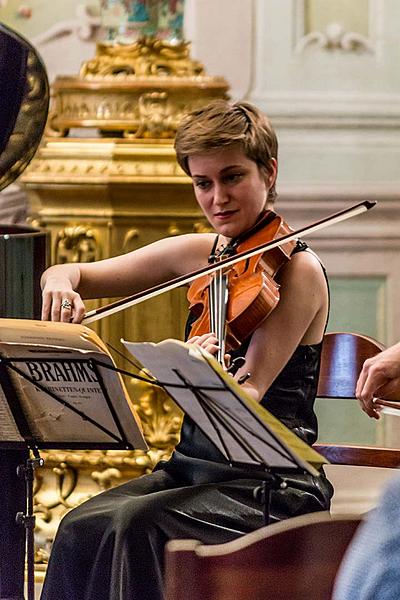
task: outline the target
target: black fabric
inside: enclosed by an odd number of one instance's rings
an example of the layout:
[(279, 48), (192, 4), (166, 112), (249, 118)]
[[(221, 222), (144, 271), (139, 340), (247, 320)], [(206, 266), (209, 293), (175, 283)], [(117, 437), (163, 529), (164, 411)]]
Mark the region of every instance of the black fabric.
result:
[[(72, 511), (62, 520), (52, 552), (41, 600), (162, 600), (164, 545), (169, 539), (192, 538), (207, 544), (223, 543), (263, 526), (264, 521), (262, 500), (257, 492), (261, 482), (248, 470), (231, 467), (217, 449), (190, 418), (185, 415), (180, 441), (170, 460), (159, 463), (153, 472), (97, 496)], [(317, 425), (313, 405), (317, 387), (321, 349), (321, 344), (298, 347), (286, 366), (263, 398), (262, 404), (305, 441), (312, 444), (317, 438)], [(272, 491), (270, 511), (271, 522), (305, 513), (329, 509), (333, 489), (323, 473), (318, 477), (299, 472), (281, 474), (288, 484), (285, 490)]]

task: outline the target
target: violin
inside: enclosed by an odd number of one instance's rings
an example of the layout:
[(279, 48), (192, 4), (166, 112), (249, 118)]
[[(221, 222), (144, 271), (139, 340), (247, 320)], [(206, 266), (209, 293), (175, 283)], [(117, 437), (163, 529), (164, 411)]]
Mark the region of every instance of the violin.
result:
[(190, 283), (199, 277), (208, 275), (222, 268), (228, 268), (241, 261), (250, 259), (254, 256), (270, 252), (275, 249), (300, 237), (304, 237), (314, 232), (343, 221), (353, 217), (373, 208), (377, 203), (373, 201), (363, 201), (353, 206), (338, 212), (330, 216), (282, 236), (267, 242), (243, 251), (231, 257), (222, 258), (216, 265), (208, 265), (191, 273), (177, 277), (164, 283), (159, 284), (141, 292), (88, 312), (85, 316), (82, 322), (88, 324), (140, 303), (144, 301), (176, 288)]
[[(190, 285), (187, 296), (190, 306), (190, 310), (197, 318), (191, 326), (190, 337), (203, 335), (208, 332), (214, 332), (219, 341), (219, 350), (216, 358), (223, 364), (225, 352), (239, 347), (269, 315), (279, 302), (279, 285), (275, 278), (280, 268), (290, 260), (291, 254), (296, 245), (296, 240), (291, 240), (268, 251), (237, 262), (228, 269), (221, 267), (214, 272), (198, 278)], [(212, 253), (209, 262), (218, 266), (218, 261), (225, 257), (244, 252), (255, 247), (280, 238), (293, 232), (283, 219), (272, 211), (266, 211), (253, 228), (233, 240), (218, 253)]]

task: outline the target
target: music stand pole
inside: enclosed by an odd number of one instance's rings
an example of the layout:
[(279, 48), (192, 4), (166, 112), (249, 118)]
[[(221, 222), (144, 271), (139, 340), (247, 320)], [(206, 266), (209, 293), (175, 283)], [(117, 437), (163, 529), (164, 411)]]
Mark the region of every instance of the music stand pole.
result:
[(285, 489), (287, 488), (287, 483), (280, 477), (276, 475), (269, 473), (272, 477), (264, 480), (261, 485), (254, 489), (254, 496), (255, 500), (260, 502), (263, 506), (263, 511), (264, 525), (266, 526), (270, 524), (271, 520), (270, 510), (271, 500), (271, 494), (272, 490)]
[(17, 471), (17, 475), (25, 480), (26, 498), (26, 512), (17, 512), (16, 517), (17, 524), (25, 527), (25, 545), (27, 565), (27, 596), (28, 600), (35, 600), (34, 562), (35, 552), (34, 540), (35, 518), (33, 511), (34, 493), (34, 475), (35, 469), (44, 465), (44, 460), (40, 457), (38, 447), (34, 446), (28, 449), (33, 452), (34, 458), (32, 458), (30, 452), (25, 463), (18, 466)]

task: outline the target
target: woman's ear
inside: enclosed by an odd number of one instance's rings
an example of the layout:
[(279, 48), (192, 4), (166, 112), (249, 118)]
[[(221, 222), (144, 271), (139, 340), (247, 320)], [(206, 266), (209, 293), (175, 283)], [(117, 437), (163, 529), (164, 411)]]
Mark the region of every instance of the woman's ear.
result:
[(266, 174), (266, 182), (268, 187), (271, 188), (274, 184), (276, 180), (278, 167), (277, 160), (274, 158), (270, 158), (269, 161), (268, 171)]

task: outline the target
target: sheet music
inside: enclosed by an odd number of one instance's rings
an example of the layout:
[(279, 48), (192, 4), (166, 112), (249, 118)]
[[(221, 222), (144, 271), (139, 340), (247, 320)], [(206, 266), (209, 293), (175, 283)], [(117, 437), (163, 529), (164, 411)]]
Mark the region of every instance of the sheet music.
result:
[(22, 442), (23, 440), (22, 436), (20, 435), (13, 416), (3, 392), (3, 391), (0, 385), (0, 440), (16, 442)]
[[(325, 459), (306, 444), (297, 436), (285, 427), (282, 423), (246, 394), (230, 375), (225, 373), (215, 359), (197, 347), (184, 344), (175, 340), (167, 340), (158, 344), (146, 343), (139, 344), (123, 341), (128, 350), (159, 380), (164, 383), (167, 390), (175, 401), (196, 423), (229, 461), (253, 464), (261, 464), (279, 468), (301, 468), (315, 475), (317, 472), (313, 465), (318, 466), (325, 463)], [(175, 389), (173, 384), (182, 384), (184, 379), (188, 385), (187, 389)], [(215, 388), (199, 392), (191, 386), (198, 388)]]
[[(22, 320), (0, 319), (0, 355), (12, 360), (12, 366), (25, 374), (27, 379), (8, 367), (8, 372), (21, 407), (34, 437), (40, 442), (60, 443), (64, 446), (68, 443), (106, 444), (122, 437), (114, 418), (116, 414), (123, 433), (134, 448), (146, 450), (147, 447), (119, 374), (96, 363), (114, 366), (111, 357), (103, 351), (103, 344), (92, 331), (85, 327), (68, 324)], [(0, 415), (5, 415), (4, 424), (0, 431), (0, 441), (16, 441), (15, 428), (18, 432), (4, 393), (0, 393)], [(51, 397), (46, 391), (53, 393), (57, 398)], [(111, 401), (109, 406), (106, 393)], [(81, 412), (74, 412), (71, 408)]]

